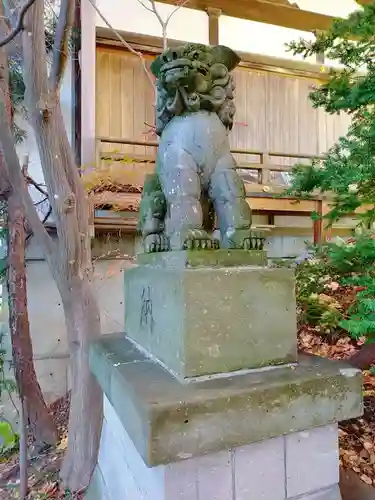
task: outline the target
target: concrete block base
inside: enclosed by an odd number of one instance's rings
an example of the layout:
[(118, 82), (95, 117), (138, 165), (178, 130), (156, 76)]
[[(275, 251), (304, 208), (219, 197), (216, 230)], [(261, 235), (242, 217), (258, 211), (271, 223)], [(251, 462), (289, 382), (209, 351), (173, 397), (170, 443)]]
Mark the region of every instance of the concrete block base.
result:
[(104, 419), (98, 464), (88, 492), (86, 496), (86, 500), (266, 500), (341, 500), (339, 489), (338, 433), (337, 424), (324, 426), (239, 447), (150, 468), (144, 462), (126, 431), (109, 400), (105, 397), (104, 408)]

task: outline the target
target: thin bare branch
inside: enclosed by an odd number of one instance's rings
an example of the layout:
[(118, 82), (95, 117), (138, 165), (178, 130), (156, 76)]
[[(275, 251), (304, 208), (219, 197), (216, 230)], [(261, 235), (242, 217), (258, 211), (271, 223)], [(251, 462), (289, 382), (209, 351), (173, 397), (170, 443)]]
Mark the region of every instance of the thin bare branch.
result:
[(152, 75), (147, 67), (146, 59), (145, 61), (142, 53), (134, 49), (119, 33), (112, 25), (102, 13), (93, 0), (88, 0), (99, 16), (107, 26), (110, 30), (111, 29), (116, 36), (125, 47), (132, 53), (139, 57), (141, 61), (144, 70), (150, 82), (155, 94), (155, 83)]
[(1, 154), (3, 157), (6, 170), (10, 183), (19, 196), (24, 208), (29, 223), (33, 231), (37, 236), (46, 259), (52, 262), (55, 257), (55, 244), (47, 232), (35, 208), (22, 173), (17, 153), (15, 149), (13, 137), (9, 126), (5, 104), (5, 95), (0, 91), (0, 128)]
[(147, 0), (150, 4), (150, 6), (146, 5), (143, 1), (144, 0), (138, 0), (139, 3), (147, 10), (156, 16), (160, 25), (162, 29), (163, 49), (167, 49), (168, 44), (167, 43), (167, 34), (166, 30), (168, 22), (168, 20), (164, 21), (161, 16), (157, 9), (156, 5), (155, 0)]
[(53, 58), (50, 76), (50, 85), (52, 89), (58, 88), (61, 82), (68, 59), (68, 48), (69, 38), (72, 28), (74, 18), (75, 0), (61, 0), (60, 12), (58, 18), (53, 49)]
[(0, 41), (0, 47), (2, 47), (6, 45), (10, 42), (22, 31), (24, 18), (29, 8), (34, 4), (36, 0), (28, 0), (24, 6), (21, 9), (18, 16), (17, 21), (15, 26), (10, 33), (1, 40)]
[(155, 15), (157, 18), (163, 29), (165, 29), (165, 23), (162, 18), (157, 9), (156, 6), (155, 0), (149, 0), (152, 6), (152, 11)]
[(37, 190), (47, 198), (48, 198), (48, 194), (46, 190), (43, 189), (33, 178), (28, 175), (27, 174), (26, 179), (27, 184), (34, 186)]
[(139, 3), (147, 10), (154, 14), (155, 13), (152, 7), (150, 7), (143, 2), (143, 0), (138, 0)]
[(189, 3), (189, 0), (184, 0), (178, 4), (176, 7), (168, 16), (165, 22), (165, 26), (167, 27), (170, 20), (177, 11)]
[(138, 0), (139, 3), (147, 10), (155, 15), (162, 29), (163, 47), (164, 51), (168, 48), (167, 29), (169, 23), (174, 14), (181, 8), (187, 4), (188, 4), (189, 0), (182, 0), (177, 4), (175, 9), (167, 16), (166, 20), (163, 20), (156, 6), (155, 0), (147, 0), (150, 4), (150, 6), (144, 3), (144, 0)]
[[(50, 216), (52, 212), (52, 206), (50, 205), (48, 210), (44, 217), (43, 216), (42, 224), (44, 225), (46, 223)], [(33, 235), (34, 234), (31, 229), (30, 231), (29, 229), (28, 233), (25, 238), (25, 243), (27, 244), (29, 240)]]

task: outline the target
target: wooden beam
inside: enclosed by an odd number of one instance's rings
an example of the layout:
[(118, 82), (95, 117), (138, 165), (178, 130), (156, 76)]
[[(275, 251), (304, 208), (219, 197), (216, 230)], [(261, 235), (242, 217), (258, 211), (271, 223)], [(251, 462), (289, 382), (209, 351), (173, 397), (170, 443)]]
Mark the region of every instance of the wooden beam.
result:
[(207, 12), (209, 20), (209, 44), (212, 45), (219, 45), (219, 20), (221, 13), (221, 11), (222, 10), (210, 7), (207, 10)]
[[(187, 7), (189, 8), (206, 11), (209, 8), (221, 9), (223, 15), (265, 23), (310, 32), (317, 30), (325, 31), (329, 29), (334, 19), (333, 17), (313, 12), (302, 10), (294, 6), (287, 4), (276, 3), (266, 0), (189, 0)], [(179, 4), (181, 0), (159, 0), (160, 3), (165, 3), (175, 5)]]

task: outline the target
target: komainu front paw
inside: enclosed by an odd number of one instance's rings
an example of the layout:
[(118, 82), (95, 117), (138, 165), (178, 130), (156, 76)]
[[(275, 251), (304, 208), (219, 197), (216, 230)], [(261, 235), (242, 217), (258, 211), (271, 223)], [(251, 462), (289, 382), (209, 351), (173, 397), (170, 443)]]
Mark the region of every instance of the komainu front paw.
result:
[(183, 244), (183, 250), (192, 250), (215, 249), (219, 249), (219, 241), (210, 237), (206, 231), (202, 230), (195, 229), (191, 229), (184, 235)]
[(228, 231), (223, 240), (223, 246), (227, 248), (233, 249), (256, 250), (264, 250), (265, 239), (264, 235), (260, 232), (255, 232), (248, 229), (241, 229), (239, 230), (234, 230)]
[(150, 253), (163, 252), (168, 251), (170, 247), (169, 244), (169, 240), (167, 236), (163, 233), (154, 234), (150, 234), (145, 237), (143, 241), (143, 246), (145, 253)]
[(244, 239), (244, 244), (243, 248), (247, 250), (264, 250), (265, 241), (266, 241), (264, 234), (260, 232), (251, 232), (249, 237)]

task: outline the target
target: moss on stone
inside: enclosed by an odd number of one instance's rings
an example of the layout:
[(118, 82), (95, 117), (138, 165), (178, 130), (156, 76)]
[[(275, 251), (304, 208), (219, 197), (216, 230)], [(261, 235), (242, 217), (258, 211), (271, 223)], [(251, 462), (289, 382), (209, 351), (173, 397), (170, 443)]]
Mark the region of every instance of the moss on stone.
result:
[(344, 364), (310, 356), (301, 356), (298, 365), (264, 370), (249, 371), (239, 375), (230, 375), (186, 383), (181, 383), (159, 365), (135, 350), (130, 340), (107, 337), (91, 346), (95, 355), (91, 357), (92, 369), (107, 396), (142, 457), (151, 466), (177, 461), (187, 457), (191, 457), (226, 449), (359, 416), (362, 412), (362, 376), (360, 371), (349, 368)]
[(156, 253), (142, 253), (137, 256), (137, 260), (138, 264), (164, 267), (169, 268), (223, 267), (260, 266), (267, 266), (267, 252), (263, 250), (234, 250), (220, 249), (218, 250), (193, 250), (175, 251)]

